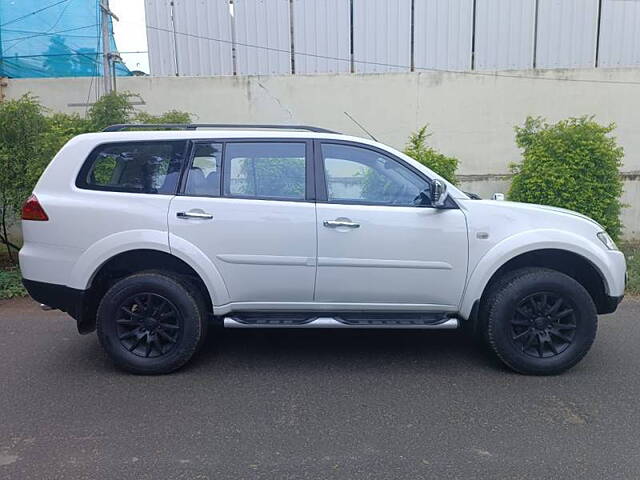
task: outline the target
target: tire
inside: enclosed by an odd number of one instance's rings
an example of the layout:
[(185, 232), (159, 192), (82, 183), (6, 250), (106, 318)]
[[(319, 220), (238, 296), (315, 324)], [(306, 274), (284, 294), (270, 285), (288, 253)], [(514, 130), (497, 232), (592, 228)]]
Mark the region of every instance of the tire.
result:
[(486, 346), (491, 348), (488, 331), (489, 306), (493, 304), (498, 293), (500, 293), (504, 287), (517, 277), (530, 272), (540, 271), (540, 268), (532, 267), (525, 267), (523, 268), (507, 272), (497, 279), (488, 291), (486, 298), (483, 298), (480, 306), (478, 322), (478, 326), (475, 332), (475, 337)]
[(135, 274), (119, 280), (106, 292), (99, 305), (97, 313), (97, 332), (100, 343), (117, 367), (136, 374), (165, 374), (176, 370), (183, 366), (192, 358), (204, 341), (207, 325), (207, 314), (202, 295), (186, 283), (168, 273), (155, 271)]
[(503, 281), (498, 281), (488, 295), (486, 305), (486, 333), (489, 345), (500, 359), (509, 367), (519, 373), (537, 375), (551, 375), (560, 373), (576, 365), (586, 354), (594, 341), (597, 328), (597, 313), (593, 300), (585, 288), (572, 278), (560, 272), (541, 268), (525, 268), (508, 274)]

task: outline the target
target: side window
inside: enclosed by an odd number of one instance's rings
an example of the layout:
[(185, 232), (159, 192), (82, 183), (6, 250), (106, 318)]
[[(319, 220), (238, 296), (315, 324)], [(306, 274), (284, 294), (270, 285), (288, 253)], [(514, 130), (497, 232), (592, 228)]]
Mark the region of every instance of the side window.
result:
[(227, 196), (300, 200), (305, 199), (305, 159), (306, 143), (267, 142), (243, 143), (227, 143), (225, 154), (224, 179), (224, 191)]
[(343, 203), (359, 203), (404, 206), (415, 206), (419, 204), (423, 204), (421, 192), (428, 192), (430, 183), (397, 161), (369, 149), (346, 145), (334, 144), (322, 144), (322, 150), (328, 198), (328, 202)]
[(152, 142), (124, 142), (105, 144), (97, 147), (89, 156), (82, 168), (75, 184), (80, 188), (99, 190), (122, 192), (156, 194), (175, 194), (182, 166), (186, 143), (182, 141), (156, 141)]
[(221, 179), (220, 175), (221, 169), (221, 164), (222, 144), (218, 143), (197, 143), (194, 148), (193, 158), (187, 176), (185, 191), (185, 195), (204, 196), (219, 196)]

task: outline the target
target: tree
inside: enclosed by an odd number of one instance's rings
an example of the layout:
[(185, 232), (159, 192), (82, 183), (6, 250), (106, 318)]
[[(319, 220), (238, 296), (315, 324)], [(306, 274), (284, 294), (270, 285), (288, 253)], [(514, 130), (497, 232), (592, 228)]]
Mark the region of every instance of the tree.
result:
[(133, 118), (134, 123), (149, 124), (159, 124), (182, 123), (191, 123), (191, 115), (188, 113), (175, 110), (171, 110), (159, 115), (153, 115), (146, 112), (138, 112)]
[(11, 242), (8, 236), (9, 228), (19, 216), (22, 203), (29, 196), (42, 173), (52, 158), (65, 143), (73, 137), (80, 134), (104, 129), (108, 125), (133, 121), (148, 123), (189, 123), (191, 119), (188, 113), (172, 110), (157, 116), (145, 113), (135, 114), (133, 107), (129, 104), (130, 93), (113, 93), (100, 98), (90, 109), (87, 118), (83, 118), (76, 114), (54, 113), (50, 115), (39, 102), (37, 98), (27, 94), (16, 100), (11, 100), (0, 103), (0, 243), (5, 245), (11, 261), (15, 262), (18, 245)]
[(411, 134), (408, 142), (405, 148), (404, 153), (416, 160), (447, 180), (453, 184), (457, 184), (456, 172), (459, 162), (456, 158), (447, 156), (438, 152), (426, 144), (426, 139), (431, 135), (427, 130), (429, 125), (425, 125), (417, 131)]
[(22, 204), (30, 192), (35, 182), (34, 177), (35, 173), (31, 167), (36, 163), (41, 163), (42, 151), (42, 137), (47, 127), (47, 122), (43, 113), (43, 109), (35, 97), (27, 94), (18, 99), (6, 101), (0, 104), (0, 240), (6, 247), (10, 260), (15, 260), (12, 250), (19, 248), (9, 241), (8, 232), (10, 224), (19, 211)]
[(129, 103), (130, 93), (123, 93), (112, 92), (103, 96), (88, 110), (88, 120), (93, 131), (100, 131), (110, 125), (128, 123), (134, 111), (133, 106)]

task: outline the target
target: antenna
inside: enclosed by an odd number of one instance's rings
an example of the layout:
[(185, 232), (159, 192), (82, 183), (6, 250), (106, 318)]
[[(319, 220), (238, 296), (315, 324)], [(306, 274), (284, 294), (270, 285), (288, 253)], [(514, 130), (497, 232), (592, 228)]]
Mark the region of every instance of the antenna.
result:
[(362, 125), (346, 111), (344, 111), (344, 114), (351, 120), (361, 129), (373, 140), (377, 142), (378, 140)]

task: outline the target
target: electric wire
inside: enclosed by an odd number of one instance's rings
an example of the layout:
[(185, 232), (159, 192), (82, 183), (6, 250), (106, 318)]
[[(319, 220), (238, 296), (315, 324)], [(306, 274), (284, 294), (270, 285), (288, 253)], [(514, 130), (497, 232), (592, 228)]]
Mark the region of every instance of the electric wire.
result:
[(59, 1), (54, 3), (33, 11), (21, 16), (11, 20), (2, 24), (0, 24), (0, 28), (10, 24), (14, 23), (23, 19), (41, 12), (58, 5), (69, 1), (71, 0), (61, 0)]
[[(625, 85), (640, 85), (640, 82), (634, 81), (624, 81), (577, 78), (555, 78), (533, 75), (521, 75), (497, 72), (484, 72), (478, 71), (441, 69), (415, 66), (415, 70), (430, 72), (450, 73), (474, 76), (493, 77), (500, 77), (518, 79), (526, 79), (559, 82), (593, 83), (600, 84)], [(147, 29), (155, 30), (188, 37), (232, 45), (258, 49), (273, 52), (291, 54), (290, 49), (283, 49), (217, 38), (176, 31), (150, 25), (146, 25)], [(395, 68), (410, 71), (410, 65), (394, 64), (353, 59), (354, 64), (370, 65), (391, 68)], [(295, 51), (295, 55), (303, 56), (327, 60), (333, 60), (348, 63), (352, 62), (352, 58), (343, 58), (326, 55)], [(122, 20), (124, 22), (140, 25), (139, 23)]]
[[(620, 85), (640, 85), (638, 81), (608, 80), (577, 78), (555, 78), (536, 75), (523, 75), (498, 72), (483, 72), (475, 70), (454, 70), (415, 66), (414, 70), (429, 72), (449, 73), (476, 76), (549, 81), (556, 82), (563, 82), (586, 83)], [(176, 31), (151, 25), (145, 25), (147, 29), (155, 30), (197, 39), (280, 53), (291, 54), (291, 50), (223, 39)], [(377, 66), (389, 68), (394, 68), (408, 71), (412, 69), (409, 65), (395, 64), (348, 58), (343, 58), (326, 55), (297, 51), (293, 54), (308, 57), (364, 65)], [(1, 27), (71, 0), (61, 0), (0, 25)], [(148, 53), (141, 51), (136, 52), (119, 52), (123, 54), (132, 53)], [(123, 21), (127, 23), (141, 25), (136, 22)], [(47, 32), (42, 32), (38, 35), (47, 35)], [(38, 55), (43, 57), (52, 55)], [(77, 52), (78, 55), (86, 55)], [(18, 55), (17, 58), (25, 58)]]
[[(33, 34), (27, 36), (11, 38), (6, 40), (8, 42), (18, 41), (44, 36), (54, 36), (63, 33), (85, 29), (90, 28), (96, 26), (95, 24), (91, 25), (87, 25), (80, 27), (78, 27), (51, 32), (29, 32)], [(65, 37), (84, 38), (94, 38), (94, 35), (65, 35)], [(14, 48), (18, 43), (11, 45), (4, 49), (5, 55), (7, 50)]]

